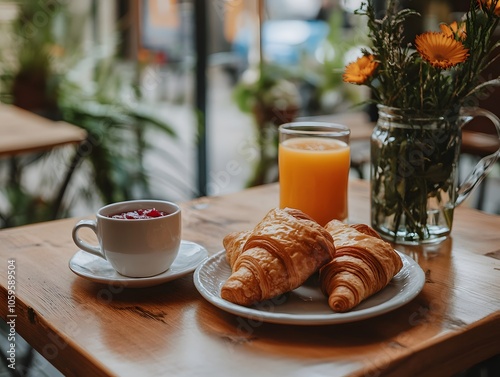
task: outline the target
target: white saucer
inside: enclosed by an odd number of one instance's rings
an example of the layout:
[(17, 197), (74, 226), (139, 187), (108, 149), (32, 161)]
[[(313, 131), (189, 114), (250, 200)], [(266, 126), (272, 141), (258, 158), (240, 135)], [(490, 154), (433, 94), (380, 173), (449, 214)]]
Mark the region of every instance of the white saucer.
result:
[(207, 250), (201, 245), (188, 241), (182, 240), (178, 255), (169, 269), (163, 273), (151, 277), (141, 278), (132, 278), (121, 275), (114, 270), (108, 261), (81, 250), (74, 255), (69, 262), (69, 268), (77, 275), (97, 283), (111, 284), (115, 285), (120, 284), (127, 288), (139, 288), (148, 287), (161, 284), (181, 277), (193, 271), (207, 258), (208, 254)]

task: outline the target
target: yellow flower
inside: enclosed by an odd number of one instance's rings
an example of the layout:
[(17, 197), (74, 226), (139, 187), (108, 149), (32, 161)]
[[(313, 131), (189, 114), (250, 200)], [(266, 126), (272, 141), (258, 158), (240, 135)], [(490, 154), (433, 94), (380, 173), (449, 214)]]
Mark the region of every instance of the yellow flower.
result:
[(437, 68), (446, 69), (450, 68), (467, 60), (469, 51), (461, 42), (447, 36), (446, 34), (437, 32), (427, 32), (416, 37), (415, 44), (417, 50), (423, 58), (433, 66)]
[(356, 84), (362, 84), (366, 83), (368, 79), (372, 76), (378, 67), (378, 63), (374, 59), (374, 55), (370, 55), (366, 56), (359, 57), (355, 62), (348, 64), (343, 75), (344, 82)]
[(440, 24), (440, 28), (442, 33), (449, 37), (460, 40), (465, 40), (466, 36), (466, 22), (462, 22), (459, 26), (456, 21), (455, 21), (450, 24), (443, 24), (445, 23)]
[[(478, 0), (479, 6), (482, 8), (488, 9), (491, 8), (493, 1), (494, 0)], [(494, 11), (495, 15), (500, 17), (500, 2), (499, 0), (496, 4), (495, 9)]]

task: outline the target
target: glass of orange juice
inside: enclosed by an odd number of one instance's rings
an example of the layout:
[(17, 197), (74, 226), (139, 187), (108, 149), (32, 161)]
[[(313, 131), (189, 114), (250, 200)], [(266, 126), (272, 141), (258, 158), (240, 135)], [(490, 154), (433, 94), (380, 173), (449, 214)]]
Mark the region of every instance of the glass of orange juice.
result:
[(350, 149), (349, 145), (350, 129), (343, 125), (324, 122), (293, 122), (279, 126), (279, 158), (280, 208), (288, 207), (302, 210), (324, 227), (331, 219), (346, 221), (348, 217), (348, 180), (350, 165)]

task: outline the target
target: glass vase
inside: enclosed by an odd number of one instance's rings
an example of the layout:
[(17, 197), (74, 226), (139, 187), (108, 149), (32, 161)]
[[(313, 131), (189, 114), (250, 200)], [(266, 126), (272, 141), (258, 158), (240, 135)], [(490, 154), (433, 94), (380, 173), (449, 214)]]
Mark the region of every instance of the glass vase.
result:
[(476, 116), (484, 116), (494, 123), (500, 138), (500, 121), (496, 116), (485, 110), (476, 108), (463, 110), (449, 116), (429, 116), (411, 111), (393, 108), (379, 105), (379, 118), (371, 139), (371, 226), (385, 239), (396, 243), (409, 244), (436, 243), (444, 240), (451, 232), (455, 207), (464, 201), (472, 191), (484, 178), (499, 156), (500, 150), (493, 154), (482, 159), (460, 186), (458, 183), (458, 166), (461, 144), (461, 130), (464, 125)]

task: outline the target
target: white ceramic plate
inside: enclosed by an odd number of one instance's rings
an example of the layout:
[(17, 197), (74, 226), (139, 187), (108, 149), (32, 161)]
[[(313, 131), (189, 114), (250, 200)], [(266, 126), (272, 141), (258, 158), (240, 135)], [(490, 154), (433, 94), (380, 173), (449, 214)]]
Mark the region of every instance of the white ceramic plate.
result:
[(347, 313), (335, 313), (329, 308), (326, 297), (322, 293), (318, 285), (311, 282), (307, 282), (295, 290), (283, 296), (263, 302), (251, 307), (244, 307), (227, 301), (221, 298), (220, 289), (232, 272), (225, 258), (225, 251), (223, 250), (203, 262), (196, 270), (194, 274), (194, 284), (203, 297), (214, 305), (227, 312), (257, 321), (286, 324), (307, 325), (319, 325), (351, 322), (374, 317), (393, 310), (412, 300), (423, 288), (425, 281), (425, 274), (418, 264), (411, 258), (399, 252), (404, 265), (400, 271), (383, 290), (372, 296)]
[(189, 241), (182, 240), (178, 255), (169, 269), (163, 273), (151, 277), (141, 278), (133, 278), (124, 276), (117, 273), (107, 261), (84, 251), (80, 250), (73, 256), (69, 262), (69, 268), (76, 274), (94, 282), (106, 284), (122, 284), (127, 288), (143, 288), (161, 284), (181, 277), (193, 271), (207, 258), (208, 254), (206, 249), (200, 245)]

